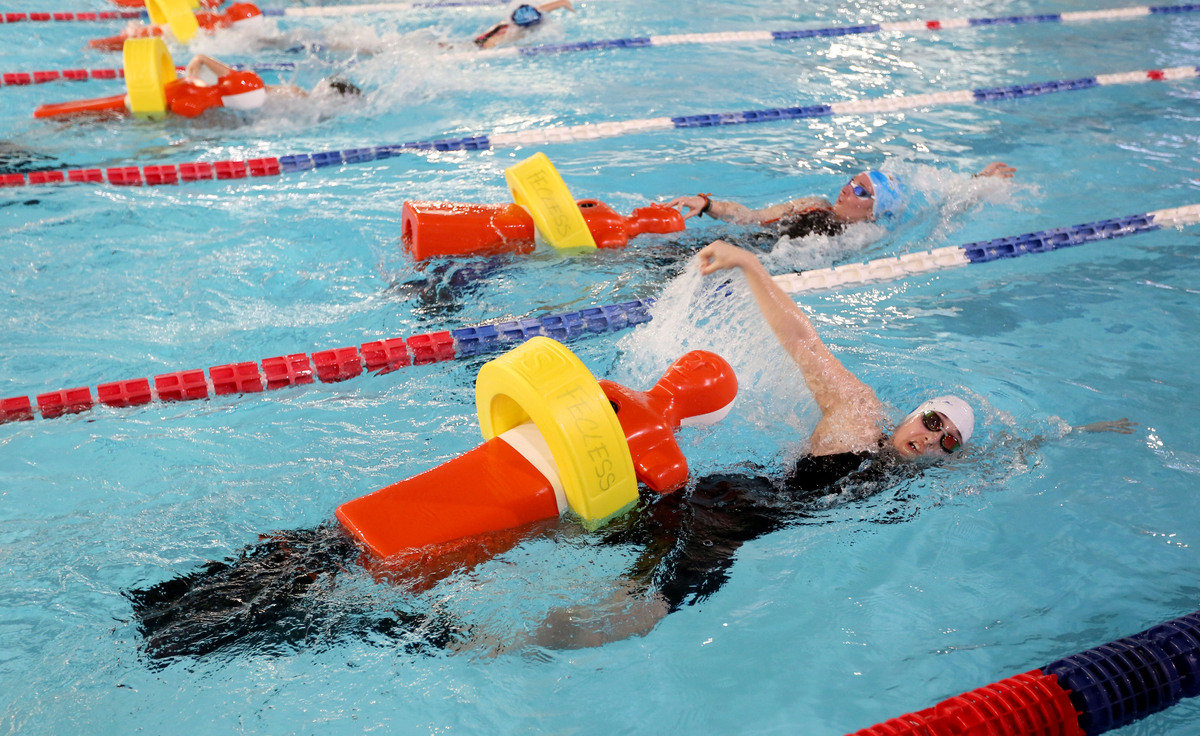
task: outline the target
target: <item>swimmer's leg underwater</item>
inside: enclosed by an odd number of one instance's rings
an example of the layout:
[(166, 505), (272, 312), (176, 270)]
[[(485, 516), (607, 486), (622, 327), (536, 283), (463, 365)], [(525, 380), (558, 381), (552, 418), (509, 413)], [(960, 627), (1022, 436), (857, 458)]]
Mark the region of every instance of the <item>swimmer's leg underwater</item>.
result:
[(274, 533), (245, 548), (236, 558), (210, 562), (190, 573), (148, 587), (126, 591), (140, 632), (145, 640), (142, 648), (147, 660), (159, 661), (177, 657), (201, 657), (226, 648), (241, 647), (251, 651), (276, 652), (349, 637), (367, 640), (383, 638), (393, 645), (409, 641), (413, 648), (444, 647), (455, 634), (452, 623), (433, 614), (386, 610), (349, 610), (332, 597), (311, 594), (333, 585), (335, 576), (355, 566), (361, 552), (337, 525), (327, 524), (315, 528)]

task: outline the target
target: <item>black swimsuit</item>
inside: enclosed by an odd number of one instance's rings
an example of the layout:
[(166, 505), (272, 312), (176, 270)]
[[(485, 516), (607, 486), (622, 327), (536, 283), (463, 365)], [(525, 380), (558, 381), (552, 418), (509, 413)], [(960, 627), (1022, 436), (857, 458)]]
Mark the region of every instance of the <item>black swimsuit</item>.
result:
[(844, 453), (821, 456), (802, 456), (782, 483), (761, 476), (719, 475), (703, 477), (690, 492), (656, 497), (608, 534), (605, 541), (610, 544), (639, 544), (644, 550), (627, 575), (647, 591), (655, 591), (667, 602), (670, 612), (706, 599), (725, 583), (739, 546), (812, 514), (812, 506), (805, 504), (843, 487), (864, 482), (870, 487), (880, 487), (874, 482), (889, 476), (893, 465), (872, 452)]

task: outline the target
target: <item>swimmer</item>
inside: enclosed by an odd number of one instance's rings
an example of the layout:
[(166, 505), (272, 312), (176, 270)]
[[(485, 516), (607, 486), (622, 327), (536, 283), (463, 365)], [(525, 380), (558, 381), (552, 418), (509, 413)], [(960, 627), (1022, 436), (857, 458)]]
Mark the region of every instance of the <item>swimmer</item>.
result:
[[(234, 557), (148, 587), (127, 591), (149, 666), (160, 667), (179, 657), (196, 657), (236, 646), (277, 653), (281, 647), (318, 646), (346, 636), (427, 655), (443, 650), (496, 652), (533, 645), (561, 649), (586, 647), (649, 632), (664, 616), (712, 596), (727, 582), (740, 545), (825, 510), (818, 500), (836, 492), (863, 499), (919, 474), (932, 463), (959, 453), (974, 433), (973, 408), (959, 396), (938, 396), (921, 404), (888, 433), (888, 418), (875, 392), (844, 367), (822, 342), (811, 322), (750, 253), (718, 240), (701, 251), (698, 258), (703, 273), (742, 269), (764, 319), (800, 368), (822, 414), (803, 456), (782, 480), (759, 475), (716, 475), (698, 479), (690, 490), (664, 494), (644, 492), (637, 507), (598, 533), (597, 545), (641, 550), (626, 573), (613, 581), (610, 598), (599, 606), (557, 608), (528, 631), (497, 634), (473, 630), (440, 609), (414, 599), (415, 609), (402, 610), (355, 595), (351, 600), (336, 594), (337, 576), (354, 567), (363, 551), (335, 524), (266, 535)], [(534, 537), (578, 534), (555, 518), (472, 540), (470, 561), (433, 559), (433, 567), (393, 571), (417, 581), (408, 584), (425, 591), (424, 577), (436, 579)], [(1077, 431), (1132, 432), (1132, 424), (1125, 419), (1073, 428)]]
[[(843, 186), (834, 202), (817, 196), (804, 197), (759, 209), (753, 209), (732, 201), (717, 201), (706, 194), (677, 197), (666, 204), (684, 212), (684, 220), (700, 215), (742, 225), (768, 225), (778, 223), (781, 233), (794, 238), (815, 234), (832, 236), (842, 233), (849, 225), (860, 222), (886, 223), (893, 220), (902, 212), (904, 205), (902, 184), (897, 177), (874, 170), (856, 174)], [(1012, 178), (1016, 169), (1001, 162), (992, 162), (974, 177)]]
[[(343, 79), (329, 78), (318, 83), (311, 92), (293, 85), (266, 85), (258, 74), (248, 70), (237, 70), (211, 57), (202, 54), (194, 57), (187, 65), (184, 76), (168, 82), (163, 89), (163, 100), (166, 110), (183, 117), (196, 117), (210, 109), (220, 107), (243, 111), (253, 110), (262, 106), (268, 97), (307, 98), (327, 94), (335, 94), (343, 97), (361, 95), (359, 88)], [(83, 114), (114, 114), (128, 112), (128, 96), (118, 95), (112, 97), (40, 106), (33, 115), (38, 118), (68, 117)]]
[[(204, 54), (196, 54), (187, 65), (183, 79), (186, 83), (199, 87), (220, 85), (222, 80), (228, 79), (232, 75), (251, 75), (261, 81), (257, 74), (247, 71), (238, 71), (226, 64)], [(337, 77), (331, 77), (320, 81), (311, 91), (292, 85), (268, 85), (262, 84), (265, 94), (280, 97), (305, 98), (328, 90), (344, 97), (360, 96), (362, 92), (356, 85)], [(230, 106), (226, 101), (225, 106)]]
[[(233, 3), (223, 12), (196, 12), (195, 16), (199, 27), (210, 33), (233, 26), (236, 23), (254, 22), (260, 23), (264, 20), (261, 10), (251, 3)], [(141, 38), (162, 36), (170, 27), (164, 24), (147, 24), (139, 22), (131, 22), (119, 35), (90, 41), (89, 47), (105, 51), (121, 51), (125, 40), (132, 38)]]
[(475, 38), (473, 44), (482, 49), (488, 49), (516, 42), (531, 29), (541, 23), (545, 14), (563, 8), (576, 12), (570, 0), (553, 0), (537, 6), (522, 4), (516, 7), (506, 20), (496, 24)]
[[(607, 602), (596, 608), (573, 606), (554, 610), (525, 641), (492, 646), (502, 649), (531, 643), (548, 648), (572, 649), (599, 645), (618, 638), (646, 633), (665, 615), (708, 598), (726, 582), (737, 549), (748, 541), (815, 514), (814, 500), (843, 491), (853, 498), (866, 498), (920, 473), (931, 464), (960, 453), (975, 429), (974, 410), (964, 398), (952, 395), (932, 397), (918, 406), (888, 432), (890, 420), (875, 392), (851, 372), (828, 349), (803, 311), (775, 282), (754, 254), (723, 241), (715, 241), (696, 255), (703, 275), (741, 269), (762, 316), (783, 348), (797, 364), (821, 414), (801, 457), (780, 482), (763, 476), (719, 475), (700, 478), (688, 493), (653, 497), (633, 514), (632, 521), (620, 520), (606, 535), (605, 543), (635, 545), (645, 550)], [(1125, 419), (1071, 427), (1072, 431), (1131, 433), (1134, 425)]]

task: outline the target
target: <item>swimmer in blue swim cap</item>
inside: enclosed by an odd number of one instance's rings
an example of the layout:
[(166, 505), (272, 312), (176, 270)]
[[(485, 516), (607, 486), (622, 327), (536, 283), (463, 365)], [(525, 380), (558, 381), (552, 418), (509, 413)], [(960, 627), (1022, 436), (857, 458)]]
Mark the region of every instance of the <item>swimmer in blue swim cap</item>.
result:
[[(778, 225), (781, 233), (790, 237), (803, 237), (809, 235), (838, 235), (849, 225), (860, 222), (877, 222), (885, 226), (896, 220), (903, 211), (906, 201), (901, 180), (893, 175), (874, 170), (856, 174), (842, 187), (833, 203), (822, 197), (809, 196), (759, 209), (753, 209), (732, 201), (719, 201), (706, 194), (678, 197), (666, 203), (683, 211), (685, 220), (698, 215), (704, 215), (738, 224)], [(993, 162), (974, 176), (1011, 178), (1017, 170), (1001, 162)]]
[(520, 4), (513, 9), (506, 20), (494, 25), (474, 39), (474, 44), (482, 49), (488, 49), (516, 41), (528, 30), (540, 24), (543, 20), (545, 14), (558, 9), (564, 8), (574, 12), (574, 7), (569, 0), (552, 0), (539, 5)]

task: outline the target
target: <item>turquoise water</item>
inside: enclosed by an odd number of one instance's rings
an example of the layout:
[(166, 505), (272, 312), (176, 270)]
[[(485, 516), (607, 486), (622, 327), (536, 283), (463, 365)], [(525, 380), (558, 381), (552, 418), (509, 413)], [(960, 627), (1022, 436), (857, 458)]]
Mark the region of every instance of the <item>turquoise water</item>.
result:
[[(493, 656), (485, 649), (428, 657), (327, 633), (300, 651), (230, 651), (153, 671), (141, 659), (125, 589), (157, 583), (234, 553), (270, 530), (310, 527), (329, 520), (338, 504), (428, 468), (478, 443), (472, 382), (482, 360), (429, 365), (337, 383), (0, 426), (0, 658), (6, 730), (26, 734), (192, 731), (254, 733), (846, 733), (1198, 609), (1195, 483), (1200, 464), (1195, 415), (1199, 268), (1195, 229), (1163, 231), (1036, 256), (801, 298), (830, 344), (901, 415), (931, 392), (964, 391), (982, 407), (969, 453), (877, 497), (833, 504), (812, 519), (742, 546), (729, 583), (706, 602), (669, 616), (649, 634), (578, 652), (525, 649)], [(730, 468), (747, 459), (777, 465), (800, 449), (816, 411), (785, 360), (738, 298), (714, 302), (681, 257), (729, 228), (702, 221), (682, 239), (643, 237), (623, 252), (511, 259), (448, 301), (427, 298), (438, 278), (406, 262), (398, 246), (401, 204), (407, 198), (505, 202), (504, 170), (534, 149), (414, 155), (275, 178), (136, 188), (64, 186), (0, 190), (3, 269), (0, 397), (17, 396), (654, 296), (660, 301), (648, 326), (572, 344), (593, 373), (644, 388), (682, 351), (699, 346), (726, 354), (742, 378), (740, 404), (719, 430), (685, 430), (680, 440), (697, 474)], [(301, 85), (337, 71), (362, 84), (366, 99), (350, 106), (273, 106), (247, 118), (57, 125), (30, 118), (37, 104), (117, 93), (111, 82), (63, 83), (0, 89), (2, 139), (70, 167), (241, 159), (590, 122), (739, 110), (1013, 84), (1200, 63), (1200, 17), (989, 28), (730, 46), (682, 46), (522, 59), (477, 58), (437, 47), (488, 26), (494, 10), (457, 9), (329, 21), (278, 21), (281, 33), (359, 39), (385, 47), (370, 59), (242, 51), (253, 39), (207, 41), (200, 48), (233, 61), (297, 61)], [(833, 193), (852, 172), (886, 163), (915, 190), (909, 218), (890, 235), (865, 226), (838, 238), (779, 243), (770, 259), (776, 270), (820, 267), (1200, 202), (1198, 80), (1110, 87), (972, 106), (640, 135), (543, 147), (578, 197), (595, 196), (622, 210), (700, 190), (758, 207), (808, 193)], [(564, 525), (407, 603), (445, 611), (502, 642), (520, 639), (557, 606), (597, 603), (629, 561)], [(598, 0), (542, 29), (538, 41), (559, 42), (660, 33), (799, 28), (850, 23), (1094, 9), (1075, 4), (851, 4), (782, 8), (773, 2), (701, 3), (682, 15), (670, 4)], [(118, 60), (82, 49), (96, 26), (58, 23), (0, 26), (2, 72), (118, 66)], [(388, 608), (402, 595), (351, 571), (321, 596), (345, 608)], [(1188, 700), (1119, 733), (1192, 735), (1200, 706)], [(1067, 425), (1127, 417), (1139, 425), (1133, 435), (1066, 433)], [(967, 174), (998, 158), (1020, 169), (1013, 183), (971, 180)], [(12, 0), (10, 11), (44, 9), (29, 0)]]

